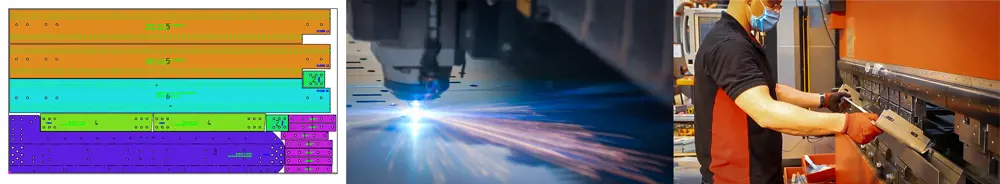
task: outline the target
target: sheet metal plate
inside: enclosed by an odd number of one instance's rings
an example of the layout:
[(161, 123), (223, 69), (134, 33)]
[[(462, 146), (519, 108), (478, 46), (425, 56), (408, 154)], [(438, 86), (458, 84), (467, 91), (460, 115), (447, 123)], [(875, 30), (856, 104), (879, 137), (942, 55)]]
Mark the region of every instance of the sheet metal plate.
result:
[(990, 138), (989, 138), (987, 143), (989, 150), (996, 154), (998, 154), (997, 157), (1000, 157), (1000, 126), (988, 125), (988, 136), (992, 137)]
[(924, 153), (928, 151), (931, 140), (923, 134), (923, 130), (916, 127), (911, 123), (906, 121), (906, 119), (889, 110), (884, 110), (879, 118), (874, 124), (884, 131), (886, 135), (889, 135), (903, 143), (910, 148), (920, 153)]

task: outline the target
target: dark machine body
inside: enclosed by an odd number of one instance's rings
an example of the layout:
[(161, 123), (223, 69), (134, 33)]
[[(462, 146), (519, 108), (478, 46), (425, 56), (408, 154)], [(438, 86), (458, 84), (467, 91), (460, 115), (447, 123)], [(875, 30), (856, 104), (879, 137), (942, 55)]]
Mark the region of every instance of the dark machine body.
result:
[[(411, 76), (405, 79), (396, 79), (387, 74), (386, 84), (398, 98), (406, 100), (433, 100), (447, 89), (448, 71), (464, 65), (467, 58), (509, 60), (517, 58), (510, 53), (519, 49), (518, 39), (542, 27), (557, 27), (575, 39), (571, 44), (583, 45), (623, 76), (668, 104), (672, 103), (672, 88), (674, 81), (671, 50), (673, 45), (673, 13), (670, 1), (627, 0), (623, 1), (535, 0), (531, 1), (513, 0), (348, 0), (348, 30), (355, 39), (375, 43), (372, 50), (388, 72), (419, 69), (420, 77)], [(391, 56), (381, 50), (398, 53)], [(582, 66), (564, 66), (569, 68)], [(435, 28), (427, 28), (433, 24)]]

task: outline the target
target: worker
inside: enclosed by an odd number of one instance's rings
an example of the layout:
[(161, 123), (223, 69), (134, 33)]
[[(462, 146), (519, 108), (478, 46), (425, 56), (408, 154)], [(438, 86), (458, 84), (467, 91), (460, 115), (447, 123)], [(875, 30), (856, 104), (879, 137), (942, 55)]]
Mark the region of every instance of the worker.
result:
[[(765, 32), (774, 29), (780, 17), (781, 0), (729, 0), (727, 8), (701, 43), (695, 63), (696, 78), (694, 99), (696, 122), (695, 128), (696, 152), (700, 163), (703, 183), (778, 184), (783, 183), (782, 156), (782, 133), (797, 136), (814, 136), (844, 134), (858, 144), (868, 143), (883, 131), (872, 124), (879, 116), (868, 113), (843, 113), (850, 108), (845, 99), (850, 94), (837, 92), (821, 94), (807, 93), (788, 86), (777, 84), (774, 73), (770, 68), (763, 48), (751, 33)], [(805, 108), (826, 108), (836, 113), (828, 113), (812, 111)]]

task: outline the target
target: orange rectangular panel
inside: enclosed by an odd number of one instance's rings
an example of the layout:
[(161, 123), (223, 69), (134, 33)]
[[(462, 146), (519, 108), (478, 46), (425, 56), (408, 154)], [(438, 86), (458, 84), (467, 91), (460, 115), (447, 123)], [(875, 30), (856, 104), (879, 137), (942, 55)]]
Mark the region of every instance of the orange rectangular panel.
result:
[(330, 69), (330, 45), (152, 45), (36, 45), (11, 45), (9, 62), (11, 69), (10, 78), (302, 78), (302, 69)]
[[(949, 1), (945, 0), (927, 1), (878, 1), (858, 0), (846, 2), (847, 31), (853, 30), (854, 58), (864, 60), (936, 71), (993, 80), (1000, 80), (1000, 1)], [(841, 52), (842, 56), (847, 57), (847, 52)]]
[(834, 12), (829, 15), (828, 20), (828, 25), (829, 25), (828, 29), (842, 29), (846, 28), (846, 25), (844, 13), (840, 13)]
[(842, 134), (835, 135), (835, 160), (834, 160), (836, 167), (836, 183), (851, 184), (864, 183), (877, 184), (882, 182), (875, 176), (875, 173), (863, 156), (860, 150), (854, 142), (848, 137)]
[(9, 11), (10, 15), (9, 27), (10, 43), (16, 44), (21, 43), (301, 43), (301, 34), (318, 34), (327, 35), (331, 33), (330, 9), (164, 9), (142, 10), (88, 9), (15, 9)]

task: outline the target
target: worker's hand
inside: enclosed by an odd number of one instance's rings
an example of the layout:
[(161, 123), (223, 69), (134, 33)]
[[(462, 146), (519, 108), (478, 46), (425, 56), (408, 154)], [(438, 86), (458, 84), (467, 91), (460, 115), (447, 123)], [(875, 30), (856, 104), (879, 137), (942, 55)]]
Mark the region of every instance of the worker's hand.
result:
[(833, 112), (841, 113), (849, 110), (851, 105), (847, 102), (845, 98), (849, 98), (852, 96), (846, 92), (832, 92), (830, 93), (825, 93), (823, 99), (826, 101), (822, 103), (827, 108)]
[(878, 115), (870, 113), (852, 113), (846, 115), (846, 120), (843, 133), (849, 137), (855, 142), (859, 144), (866, 144), (872, 141), (879, 135), (883, 133), (883, 131), (874, 125), (874, 121), (878, 119)]

